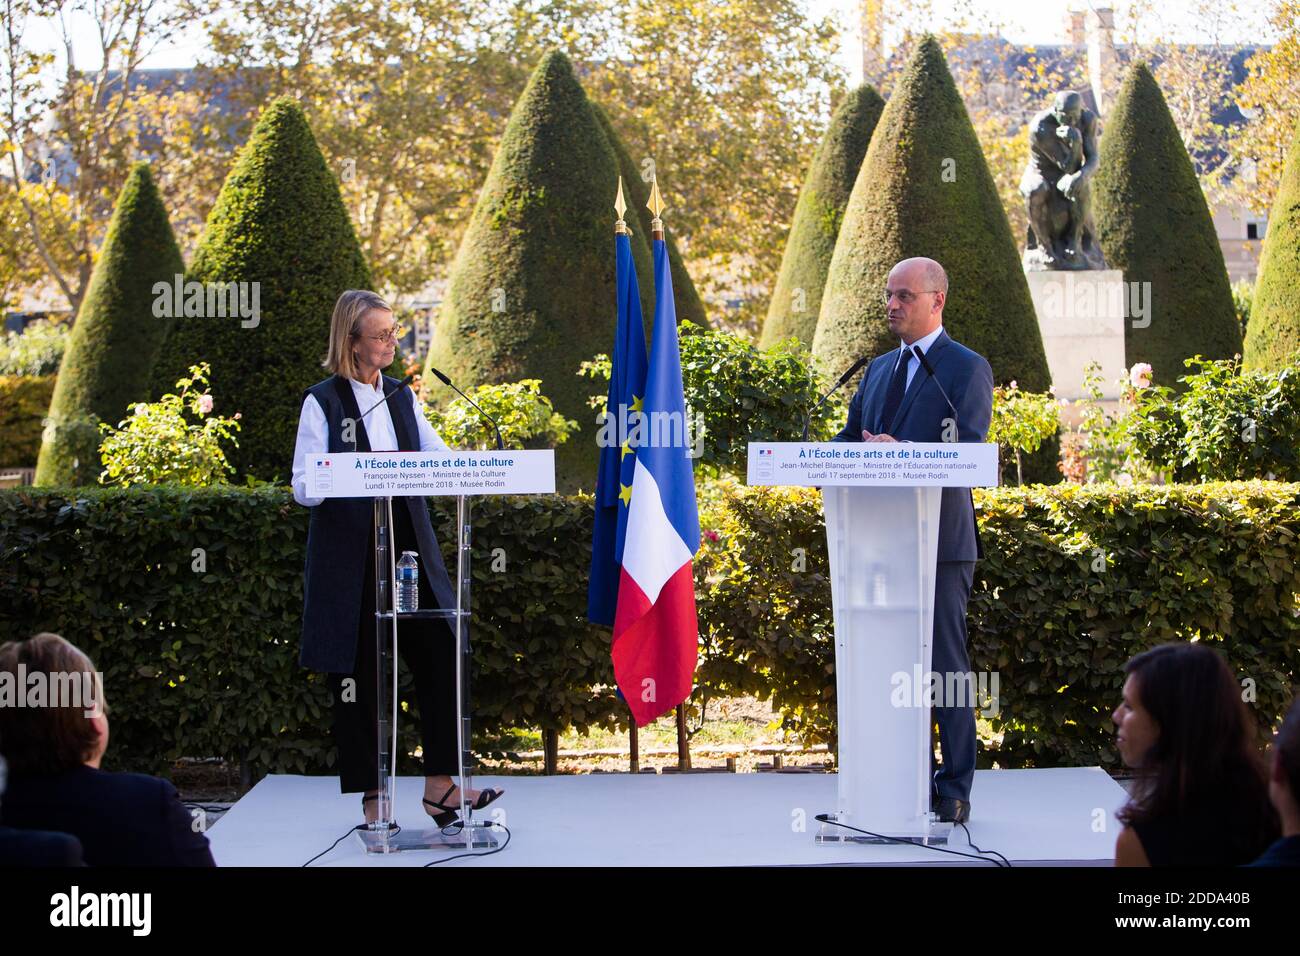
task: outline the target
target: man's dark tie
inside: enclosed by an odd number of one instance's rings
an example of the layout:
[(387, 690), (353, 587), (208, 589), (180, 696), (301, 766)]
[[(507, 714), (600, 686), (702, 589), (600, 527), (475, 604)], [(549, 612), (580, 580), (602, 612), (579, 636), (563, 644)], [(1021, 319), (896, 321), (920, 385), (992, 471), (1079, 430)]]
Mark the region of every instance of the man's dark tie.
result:
[(903, 351), (894, 374), (890, 381), (886, 395), (878, 429), (878, 433), (889, 434), (895, 416), (904, 396), (908, 370), (912, 356), (911, 349)]

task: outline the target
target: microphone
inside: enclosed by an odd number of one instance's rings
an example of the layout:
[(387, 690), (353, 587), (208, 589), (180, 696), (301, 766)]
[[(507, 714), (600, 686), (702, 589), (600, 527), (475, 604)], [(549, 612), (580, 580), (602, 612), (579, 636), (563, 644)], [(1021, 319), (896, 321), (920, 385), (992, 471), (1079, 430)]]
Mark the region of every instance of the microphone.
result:
[(914, 345), (911, 348), (913, 353), (917, 358), (928, 375), (936, 384), (948, 405), (954, 421), (957, 419), (957, 412), (955, 407), (951, 400), (935, 375), (933, 367), (929, 362), (924, 352), (918, 346)]
[(430, 365), (429, 371), (444, 384), (453, 389), (459, 396), (463, 398), (483, 416), (492, 425), (496, 432), (498, 450), (504, 451), (504, 442), (497, 422), (472, 400), (443, 373)]
[(802, 433), (802, 440), (807, 441), (812, 416), (831, 396), (871, 360), (871, 356), (864, 356), (840, 376), (832, 388), (826, 392), (805, 416)]

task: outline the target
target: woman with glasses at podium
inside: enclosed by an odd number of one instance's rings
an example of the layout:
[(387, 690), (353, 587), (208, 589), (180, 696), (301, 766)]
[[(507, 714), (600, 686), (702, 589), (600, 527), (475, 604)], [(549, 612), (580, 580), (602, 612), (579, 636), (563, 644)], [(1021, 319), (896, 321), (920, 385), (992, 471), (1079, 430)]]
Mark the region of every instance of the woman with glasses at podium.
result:
[[(309, 498), (306, 468), (313, 457), (330, 453), (403, 450), (424, 451), (448, 448), (425, 417), (422, 403), (409, 387), (381, 373), (394, 361), (397, 340), (403, 334), (385, 300), (374, 292), (350, 289), (340, 296), (333, 310), (325, 366), (333, 375), (305, 391), (297, 433), (292, 476), (294, 500), (311, 509), (306, 561), (300, 665), (329, 675), (342, 793), (363, 792), (362, 805), (367, 824), (379, 817), (375, 637), (375, 586), (372, 500), (361, 498)], [(410, 621), (399, 630), (399, 652), (413, 675), (420, 718), (425, 779), (424, 807), (440, 828), (454, 822), (462, 800), (453, 776), (458, 770), (456, 720), (455, 641), (444, 621)], [(410, 549), (419, 555), (419, 607), (455, 607), (455, 598), (423, 497), (394, 497), (392, 510), (394, 555)], [(468, 790), (465, 803), (480, 810), (502, 795), (502, 790)]]

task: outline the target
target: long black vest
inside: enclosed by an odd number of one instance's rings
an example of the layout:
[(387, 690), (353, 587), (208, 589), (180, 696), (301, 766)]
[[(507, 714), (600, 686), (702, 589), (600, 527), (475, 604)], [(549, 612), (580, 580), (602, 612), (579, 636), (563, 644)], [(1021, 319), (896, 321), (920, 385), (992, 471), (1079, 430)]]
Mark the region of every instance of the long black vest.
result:
[[(367, 562), (373, 562), (373, 498), (332, 498), (311, 509), (304, 579), (304, 605), (299, 664), (312, 670), (335, 673), (353, 672)], [(336, 375), (306, 390), (303, 397), (314, 396), (324, 411), (327, 427), (329, 453), (371, 451), (355, 395), (348, 381)], [(420, 569), (440, 608), (454, 608), (455, 596), (431, 525), (425, 497), (394, 497), (394, 508), (406, 505), (418, 542)], [(399, 394), (388, 401), (400, 451), (419, 451), (419, 433), (410, 398)], [(356, 422), (355, 447), (342, 441), (343, 421), (348, 418)], [(398, 380), (383, 375), (383, 390), (387, 394), (399, 384)]]

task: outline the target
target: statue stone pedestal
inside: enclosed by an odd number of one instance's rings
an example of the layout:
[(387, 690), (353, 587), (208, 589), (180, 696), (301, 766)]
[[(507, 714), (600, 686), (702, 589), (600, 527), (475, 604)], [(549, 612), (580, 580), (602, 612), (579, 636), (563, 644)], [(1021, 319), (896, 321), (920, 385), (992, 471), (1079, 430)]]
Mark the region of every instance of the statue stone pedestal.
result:
[(1115, 381), (1127, 376), (1125, 352), (1126, 290), (1121, 270), (1026, 271), (1027, 278), (1057, 399), (1074, 400), (1085, 396), (1083, 385), (1084, 369), (1090, 360), (1100, 363), (1103, 399), (1118, 399), (1121, 393)]

